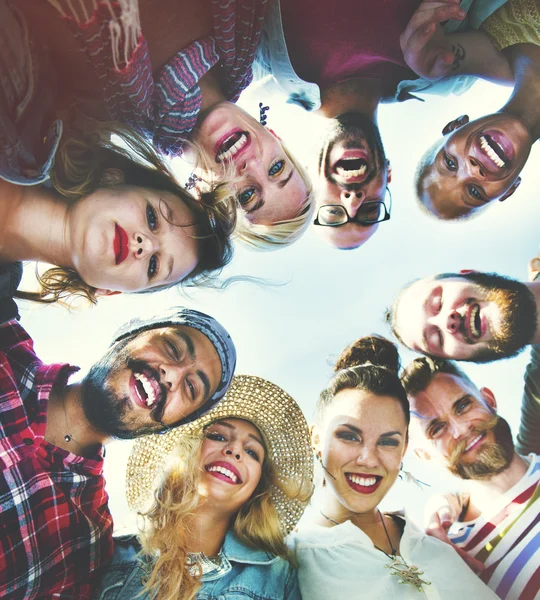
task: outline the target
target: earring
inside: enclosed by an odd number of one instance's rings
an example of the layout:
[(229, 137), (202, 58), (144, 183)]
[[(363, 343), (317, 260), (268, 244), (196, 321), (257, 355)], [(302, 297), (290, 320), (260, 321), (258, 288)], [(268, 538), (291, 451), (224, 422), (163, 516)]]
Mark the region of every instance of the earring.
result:
[(403, 464), (402, 462), (400, 469), (399, 475), (399, 479), (403, 481), (408, 484), (413, 484), (422, 489), (422, 486), (431, 487), (431, 485), (418, 479), (410, 472), (403, 469)]
[(185, 184), (185, 188), (186, 190), (190, 190), (196, 187), (196, 183), (203, 180), (194, 173), (192, 173), (188, 179), (187, 183)]
[(266, 112), (270, 110), (270, 106), (263, 106), (262, 102), (259, 103), (260, 115), (259, 120), (261, 125), (266, 126), (267, 124), (267, 119)]

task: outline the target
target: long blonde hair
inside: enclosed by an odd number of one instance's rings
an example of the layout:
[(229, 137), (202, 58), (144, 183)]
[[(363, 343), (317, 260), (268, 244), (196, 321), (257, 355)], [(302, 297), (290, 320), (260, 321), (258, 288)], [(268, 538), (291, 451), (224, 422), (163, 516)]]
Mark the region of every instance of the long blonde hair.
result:
[[(72, 131), (67, 136), (57, 154), (51, 177), (52, 186), (57, 193), (70, 201), (75, 201), (88, 195), (100, 188), (112, 187), (116, 182), (106, 183), (107, 169), (118, 169), (122, 171), (125, 184), (167, 191), (178, 197), (188, 206), (192, 213), (198, 242), (199, 260), (196, 267), (183, 282), (184, 285), (200, 285), (209, 281), (231, 260), (233, 252), (231, 238), (236, 222), (236, 208), (235, 201), (226, 185), (217, 183), (209, 192), (202, 194), (199, 201), (178, 184), (169, 169), (147, 140), (140, 134), (128, 127), (117, 123), (106, 123), (98, 126), (91, 132)], [(83, 297), (93, 304), (97, 302), (96, 289), (83, 281), (76, 271), (56, 265), (41, 275), (35, 272), (41, 288), (39, 292), (17, 292), (15, 297), (48, 303)], [(111, 141), (111, 135), (117, 136), (122, 146)], [(163, 287), (155, 287), (145, 292), (157, 291)]]
[[(200, 458), (204, 434), (202, 430), (199, 435), (183, 436), (173, 452), (163, 481), (156, 491), (152, 508), (145, 513), (145, 529), (141, 535), (142, 553), (150, 559), (149, 572), (144, 590), (159, 600), (193, 600), (200, 586), (200, 574), (190, 572), (188, 561), (188, 547), (192, 517), (202, 501), (198, 490), (200, 478)], [(272, 555), (288, 558), (278, 514), (273, 504), (271, 493), (272, 485), (285, 490), (280, 484), (267, 451), (262, 466), (261, 478), (253, 494), (236, 515), (233, 526), (236, 536), (247, 545), (261, 549)]]

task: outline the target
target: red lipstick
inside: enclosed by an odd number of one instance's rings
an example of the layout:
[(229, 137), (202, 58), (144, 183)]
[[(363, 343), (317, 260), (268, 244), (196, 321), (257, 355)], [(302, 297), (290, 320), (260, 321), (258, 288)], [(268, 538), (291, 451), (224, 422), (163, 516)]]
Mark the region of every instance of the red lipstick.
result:
[(113, 245), (113, 249), (115, 257), (115, 262), (117, 265), (123, 262), (127, 257), (129, 251), (128, 238), (127, 234), (124, 229), (117, 224), (115, 224), (115, 233)]
[[(345, 478), (348, 484), (353, 490), (362, 494), (370, 494), (376, 491), (382, 481), (382, 477), (377, 475), (372, 475), (356, 473), (346, 473)], [(358, 479), (368, 480), (375, 479), (375, 483), (368, 485), (363, 485), (354, 481), (353, 482), (353, 478)]]

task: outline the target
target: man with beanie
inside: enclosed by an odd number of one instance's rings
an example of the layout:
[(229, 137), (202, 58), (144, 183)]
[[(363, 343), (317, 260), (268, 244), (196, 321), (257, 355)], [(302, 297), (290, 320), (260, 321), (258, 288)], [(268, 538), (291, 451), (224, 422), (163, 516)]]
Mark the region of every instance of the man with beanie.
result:
[(44, 365), (35, 354), (32, 340), (15, 319), (0, 326), (0, 529), (0, 597), (13, 599), (50, 598), (90, 598), (93, 573), (112, 556), (112, 519), (107, 504), (108, 498), (102, 473), (104, 452), (103, 445), (112, 438), (132, 438), (169, 429), (190, 421), (211, 409), (225, 394), (234, 372), (236, 357), (234, 344), (225, 329), (211, 317), (194, 310), (176, 308), (167, 314), (147, 320), (134, 319), (119, 331), (105, 356), (93, 366), (80, 383), (68, 384), (68, 379), (78, 369), (67, 364)]

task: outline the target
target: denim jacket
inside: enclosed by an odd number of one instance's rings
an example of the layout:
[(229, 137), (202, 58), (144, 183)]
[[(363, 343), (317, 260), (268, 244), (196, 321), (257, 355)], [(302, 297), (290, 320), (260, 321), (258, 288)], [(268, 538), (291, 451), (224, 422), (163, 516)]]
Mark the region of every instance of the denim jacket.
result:
[[(320, 87), (315, 83), (306, 82), (297, 75), (290, 61), (283, 29), (280, 6), (280, 0), (269, 0), (265, 20), (253, 69), (253, 82), (260, 82), (257, 91), (266, 90), (270, 93), (277, 87), (288, 97), (287, 102), (298, 105), (308, 111), (318, 110), (321, 105)], [(393, 96), (384, 98), (383, 102), (403, 101), (410, 99), (424, 100), (414, 95), (418, 93), (427, 93), (439, 95), (462, 94), (472, 86), (476, 78), (469, 76), (460, 76), (432, 82), (422, 78), (400, 81)], [(508, 0), (461, 0), (461, 8), (467, 12), (467, 18), (462, 22), (451, 20), (444, 25), (444, 31), (448, 34), (459, 30), (478, 29), (482, 22)]]
[[(222, 566), (206, 573), (201, 578), (202, 586), (197, 594), (197, 600), (300, 600), (301, 596), (298, 587), (296, 571), (286, 561), (247, 546), (238, 539), (233, 532), (229, 531), (226, 536), (222, 550), (223, 562)], [(150, 600), (150, 596), (146, 594), (138, 596), (143, 587), (142, 578), (148, 575), (147, 565), (139, 555), (140, 547), (136, 536), (123, 536), (115, 539), (115, 550), (112, 562), (102, 576), (92, 595), (92, 600)]]

